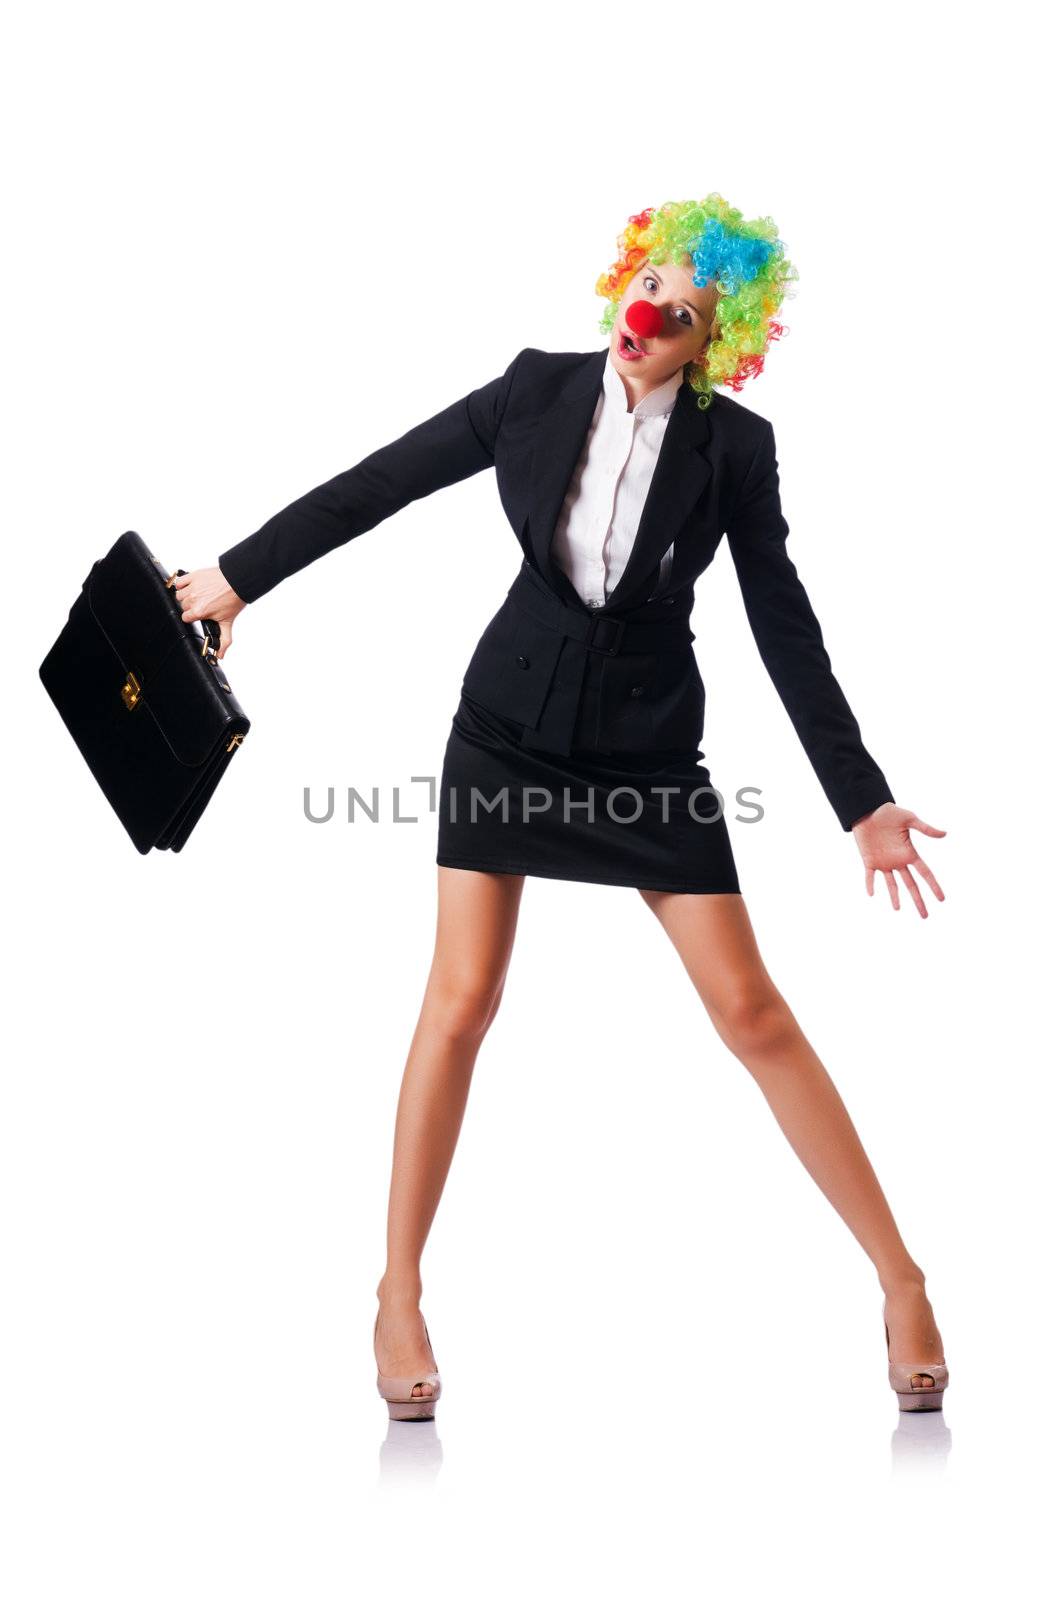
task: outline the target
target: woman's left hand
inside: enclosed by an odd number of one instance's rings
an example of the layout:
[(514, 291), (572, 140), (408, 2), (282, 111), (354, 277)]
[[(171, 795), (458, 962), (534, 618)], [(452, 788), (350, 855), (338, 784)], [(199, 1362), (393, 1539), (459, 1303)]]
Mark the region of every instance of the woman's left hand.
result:
[(923, 822), (914, 812), (891, 802), (886, 802), (851, 827), (864, 861), (867, 893), (873, 896), (875, 871), (881, 871), (887, 883), (893, 908), (900, 909), (899, 893), (894, 874), (900, 874), (921, 917), (926, 917), (928, 913), (918, 886), (909, 869), (915, 867), (940, 902), (945, 898), (936, 878), (918, 853), (910, 837), (910, 830), (914, 828), (932, 837), (942, 838), (946, 831)]

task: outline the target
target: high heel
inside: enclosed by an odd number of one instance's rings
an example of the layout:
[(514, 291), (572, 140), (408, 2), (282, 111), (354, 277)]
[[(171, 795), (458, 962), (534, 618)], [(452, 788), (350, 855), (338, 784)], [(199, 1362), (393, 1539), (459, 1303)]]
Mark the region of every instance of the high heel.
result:
[[(938, 1411), (942, 1409), (944, 1392), (948, 1384), (949, 1376), (948, 1367), (945, 1361), (937, 1363), (899, 1363), (889, 1360), (889, 1382), (898, 1397), (899, 1410), (903, 1412), (922, 1411)], [(912, 1377), (929, 1377), (934, 1381), (929, 1385), (913, 1385)], [(884, 1310), (885, 1337), (889, 1357), (890, 1347), (889, 1330)]]
[[(434, 1417), (436, 1404), (441, 1392), (441, 1378), (436, 1369), (414, 1376), (399, 1376), (383, 1377), (377, 1370), (377, 1391), (386, 1402), (390, 1420), (428, 1420)], [(431, 1385), (430, 1393), (417, 1396), (413, 1392), (417, 1385)], [(431, 1339), (424, 1319), (424, 1332), (429, 1345)], [(379, 1312), (374, 1327), (377, 1332)]]

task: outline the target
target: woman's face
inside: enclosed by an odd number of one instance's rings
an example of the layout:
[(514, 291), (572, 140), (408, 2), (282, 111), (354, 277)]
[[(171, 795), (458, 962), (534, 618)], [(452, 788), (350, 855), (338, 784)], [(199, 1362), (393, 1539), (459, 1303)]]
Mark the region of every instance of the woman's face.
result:
[[(691, 264), (686, 256), (684, 263), (644, 264), (629, 281), (620, 301), (611, 334), (610, 358), (617, 371), (643, 394), (664, 382), (686, 363), (697, 358), (709, 340), (718, 296), (713, 281), (700, 289), (692, 281)], [(627, 325), (625, 312), (630, 304), (641, 299), (655, 306), (663, 317), (660, 332), (649, 339), (634, 334)]]

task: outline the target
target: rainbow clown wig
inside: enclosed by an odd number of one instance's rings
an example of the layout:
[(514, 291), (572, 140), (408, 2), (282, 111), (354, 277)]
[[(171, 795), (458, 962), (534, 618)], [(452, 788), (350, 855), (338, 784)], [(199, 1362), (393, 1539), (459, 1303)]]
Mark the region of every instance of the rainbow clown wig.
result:
[(717, 299), (711, 340), (697, 361), (686, 363), (685, 379), (696, 392), (698, 407), (709, 408), (715, 387), (720, 384), (739, 392), (748, 379), (760, 375), (768, 345), (787, 331), (775, 318), (785, 295), (785, 286), (799, 276), (785, 256), (775, 223), (768, 217), (748, 220), (716, 192), (701, 201), (670, 202), (634, 215), (618, 238), (619, 257), (609, 271), (598, 278), (595, 291), (609, 301), (599, 329), (608, 334), (613, 327), (619, 303), (631, 278), (647, 263), (661, 265), (667, 262), (690, 267), (695, 286), (716, 285)]

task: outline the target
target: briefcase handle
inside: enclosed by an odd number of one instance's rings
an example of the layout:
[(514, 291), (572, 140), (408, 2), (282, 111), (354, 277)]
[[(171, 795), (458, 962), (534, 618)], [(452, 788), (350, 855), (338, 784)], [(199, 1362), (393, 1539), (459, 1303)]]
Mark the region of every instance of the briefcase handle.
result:
[[(221, 634), (220, 626), (215, 619), (204, 618), (200, 620), (205, 634), (202, 654), (209, 659), (214, 659), (220, 644)], [(166, 581), (166, 588), (172, 590), (174, 579), (178, 576), (185, 575), (187, 569), (176, 569)], [(174, 600), (179, 604), (179, 599), (174, 593)]]

